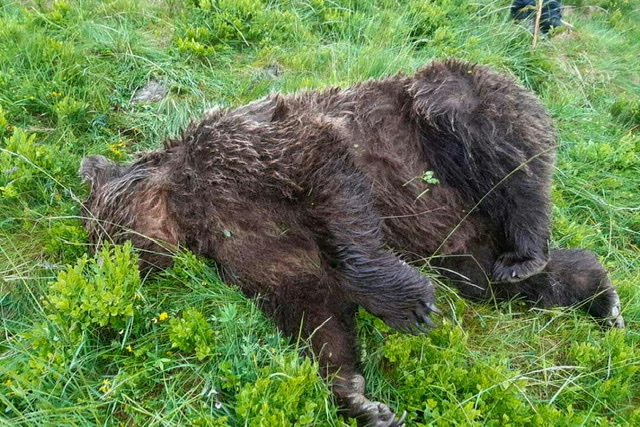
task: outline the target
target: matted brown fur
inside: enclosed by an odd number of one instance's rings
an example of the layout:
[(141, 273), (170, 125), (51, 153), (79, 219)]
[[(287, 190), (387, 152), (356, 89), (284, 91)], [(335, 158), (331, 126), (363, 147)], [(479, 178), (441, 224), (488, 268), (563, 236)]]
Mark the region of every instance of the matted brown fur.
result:
[(217, 262), (226, 281), (240, 286), (247, 295), (261, 295), (263, 308), (286, 334), (295, 334), (301, 329), (310, 338), (325, 374), (337, 374), (333, 388), (350, 415), (361, 417), (364, 423), (381, 426), (403, 424), (387, 406), (365, 399), (353, 319), (359, 305), (397, 329), (413, 332), (434, 326), (428, 315), (439, 311), (434, 304), (434, 285), (405, 261), (428, 261), (433, 270), (445, 276), (468, 297), (476, 299), (522, 297), (544, 306), (582, 304), (591, 314), (622, 327), (618, 296), (593, 253), (580, 250), (549, 250), (550, 190), (554, 161), (555, 140), (551, 120), (534, 96), (509, 78), (481, 66), (451, 61), (433, 63), (410, 77), (400, 75), (347, 88), (283, 96), (274, 95), (235, 110), (209, 111), (201, 121), (190, 124), (181, 139), (168, 142), (163, 150), (142, 154), (132, 165), (118, 166), (99, 156), (85, 158), (80, 172), (92, 187), (86, 203), (91, 241), (132, 239), (146, 266), (166, 267), (172, 260), (167, 254), (180, 245)]

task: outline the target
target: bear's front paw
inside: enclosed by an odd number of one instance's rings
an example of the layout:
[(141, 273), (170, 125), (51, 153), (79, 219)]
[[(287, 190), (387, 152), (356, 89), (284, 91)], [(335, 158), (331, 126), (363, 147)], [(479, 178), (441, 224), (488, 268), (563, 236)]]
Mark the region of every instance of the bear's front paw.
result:
[(494, 264), (492, 274), (493, 281), (498, 282), (518, 282), (541, 272), (547, 264), (548, 260), (548, 256), (523, 256), (515, 252), (507, 252), (500, 255)]
[(429, 317), (433, 313), (440, 315), (442, 313), (436, 306), (434, 300), (435, 287), (429, 282), (429, 286), (425, 286), (416, 293), (402, 297), (400, 301), (393, 301), (399, 296), (397, 295), (385, 301), (385, 306), (383, 310), (372, 312), (377, 316), (381, 318), (387, 325), (397, 330), (415, 335), (419, 332), (427, 333), (429, 328), (434, 328), (438, 325)]

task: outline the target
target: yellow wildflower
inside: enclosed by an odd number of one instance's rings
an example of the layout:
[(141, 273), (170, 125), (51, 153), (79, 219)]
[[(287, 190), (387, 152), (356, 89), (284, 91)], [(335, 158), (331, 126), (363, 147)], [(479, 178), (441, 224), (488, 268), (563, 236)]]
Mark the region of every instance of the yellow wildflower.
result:
[(116, 143), (109, 144), (108, 147), (109, 151), (110, 151), (117, 156), (121, 156), (126, 145), (124, 141), (121, 140)]
[(158, 320), (161, 321), (167, 320), (169, 317), (168, 313), (167, 312), (163, 312), (158, 316)]
[(133, 350), (132, 351), (132, 346), (130, 345), (129, 344), (126, 348), (126, 350), (129, 350), (127, 351), (132, 352)]
[(102, 383), (104, 384), (98, 390), (102, 392), (105, 393), (106, 393), (110, 391), (111, 389), (111, 383), (109, 379), (103, 379)]

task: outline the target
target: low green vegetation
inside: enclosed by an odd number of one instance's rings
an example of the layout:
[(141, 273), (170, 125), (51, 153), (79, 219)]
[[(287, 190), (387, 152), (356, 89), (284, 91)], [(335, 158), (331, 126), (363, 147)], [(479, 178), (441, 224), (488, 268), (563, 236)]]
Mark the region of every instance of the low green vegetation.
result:
[[(273, 92), (342, 86), (399, 72), (411, 72), (432, 59), (454, 57), (489, 65), (514, 77), (538, 94), (555, 119), (560, 147), (554, 191), (554, 247), (586, 247), (596, 251), (620, 291), (627, 330), (603, 330), (579, 311), (530, 309), (520, 302), (474, 305), (442, 286), (438, 304), (446, 310), (441, 327), (424, 337), (395, 334), (379, 320), (363, 312), (358, 323), (369, 395), (407, 413), (411, 425), (640, 425), (640, 103), (640, 3), (630, 0), (569, 0), (565, 18), (576, 28), (541, 40), (533, 51), (530, 29), (508, 19), (509, 0), (235, 0), (80, 0), (76, 1), (0, 0), (0, 324), (0, 424), (23, 425), (354, 425), (339, 414), (326, 383), (317, 374), (316, 362), (302, 355), (306, 342), (282, 338), (254, 304), (220, 282), (213, 267), (187, 253), (178, 255), (174, 267), (154, 278), (139, 274), (131, 245), (105, 247), (90, 257), (78, 205), (87, 192), (76, 173), (85, 154), (101, 154), (118, 161), (130, 160), (137, 151), (156, 148), (209, 106), (237, 106)], [(160, 101), (134, 102), (134, 96), (150, 81), (160, 82), (169, 92)]]

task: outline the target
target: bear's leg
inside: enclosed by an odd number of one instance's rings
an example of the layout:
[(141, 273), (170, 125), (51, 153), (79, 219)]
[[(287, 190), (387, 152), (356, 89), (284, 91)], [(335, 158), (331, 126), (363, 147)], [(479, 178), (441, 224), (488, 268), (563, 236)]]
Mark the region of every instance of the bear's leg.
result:
[(555, 147), (555, 138), (550, 118), (534, 95), (515, 83), (509, 78), (483, 67), (455, 61), (433, 63), (419, 72), (408, 87), (408, 92), (413, 98), (412, 112), (421, 136), (425, 160), (441, 182), (456, 189), (468, 199), (470, 205), (485, 213), (490, 219), (500, 240), (499, 249), (502, 253), (490, 271), (494, 282), (517, 282), (542, 271), (548, 259), (548, 243), (551, 206), (550, 197)]
[(281, 330), (289, 336), (296, 337), (300, 335), (311, 342), (313, 352), (319, 361), (321, 374), (327, 378), (332, 379), (332, 390), (346, 415), (357, 419), (361, 425), (382, 427), (403, 425), (403, 417), (397, 418), (391, 409), (385, 404), (369, 400), (365, 395), (365, 381), (359, 370), (359, 353), (355, 325), (355, 317), (357, 310), (357, 305), (347, 301), (344, 295), (335, 290), (338, 281), (325, 277), (314, 281), (309, 278), (287, 284), (280, 289), (278, 294), (269, 300), (276, 305), (272, 314)]
[[(403, 426), (404, 415), (398, 419), (395, 414), (386, 404), (369, 400), (365, 395), (365, 381), (358, 368), (359, 362), (355, 328), (355, 310), (348, 308), (340, 312), (336, 312), (335, 304), (331, 304), (332, 307), (326, 307), (322, 310), (317, 310), (317, 307), (312, 308), (308, 315), (308, 325), (305, 329), (312, 333), (311, 341), (313, 346), (314, 352), (318, 355), (322, 373), (332, 380), (332, 389), (341, 407), (345, 408), (347, 416), (357, 419), (360, 425), (381, 427), (386, 426)], [(328, 317), (332, 310), (333, 314)]]
[(488, 271), (492, 264), (491, 250), (486, 252), (476, 251), (474, 256), (459, 255), (446, 257), (441, 264), (442, 274), (450, 278), (452, 282), (462, 293), (465, 297), (476, 300), (488, 299), (494, 297), (501, 300), (523, 297), (530, 302), (542, 307), (561, 307), (576, 306), (586, 311), (605, 325), (612, 327), (624, 327), (620, 301), (617, 292), (610, 282), (606, 271), (593, 252), (585, 250), (551, 250), (549, 257), (549, 261), (541, 273), (515, 283), (490, 283)]
[(505, 181), (503, 190), (498, 192), (503, 195), (493, 201), (495, 213), (501, 216), (504, 236), (503, 253), (498, 256), (492, 268), (491, 275), (494, 282), (516, 282), (532, 276), (542, 271), (549, 260), (548, 247), (550, 216), (547, 189), (536, 182), (536, 178), (523, 173), (516, 173), (513, 177)]
[(431, 327), (435, 326), (429, 316), (431, 312), (440, 313), (434, 304), (435, 287), (428, 278), (404, 262), (384, 245), (380, 217), (374, 208), (370, 187), (365, 178), (355, 171), (344, 172), (334, 165), (333, 170), (320, 174), (330, 178), (314, 185), (314, 194), (310, 197), (306, 211), (306, 220), (314, 234), (322, 256), (328, 266), (341, 277), (340, 288), (350, 300), (357, 303), (392, 327), (409, 333), (424, 329), (424, 325)]
[(339, 401), (344, 402), (343, 405), (348, 408), (348, 416), (355, 418), (362, 424), (366, 426), (392, 427), (404, 425), (404, 420), (406, 416), (406, 412), (398, 419), (388, 406), (383, 403), (372, 401), (366, 398), (364, 394), (365, 382), (364, 377), (358, 373), (354, 373), (340, 372), (335, 378), (333, 384), (333, 390)]
[(607, 326), (624, 328), (624, 320), (621, 313), (621, 304), (617, 291), (612, 285), (606, 271), (593, 252), (586, 250), (552, 250), (550, 254), (550, 260), (543, 272), (516, 284), (494, 284), (493, 288), (497, 295), (508, 299), (518, 294), (523, 295), (529, 300), (543, 307), (565, 306), (575, 306), (584, 310)]

